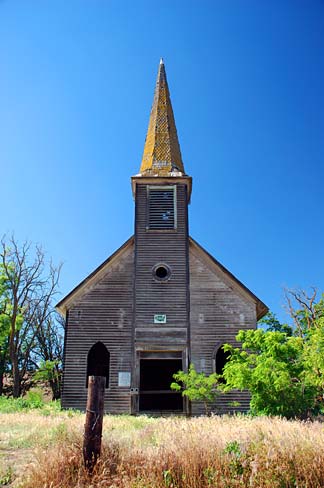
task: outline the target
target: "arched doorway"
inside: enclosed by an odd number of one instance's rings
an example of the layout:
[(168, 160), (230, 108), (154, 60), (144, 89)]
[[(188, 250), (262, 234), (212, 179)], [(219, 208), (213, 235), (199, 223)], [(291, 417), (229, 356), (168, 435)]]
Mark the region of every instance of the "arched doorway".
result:
[(230, 353), (228, 352), (223, 350), (223, 345), (225, 344), (221, 344), (217, 349), (214, 356), (214, 360), (215, 364), (214, 365), (214, 369), (216, 373), (222, 375), (223, 373), (224, 367), (227, 362), (229, 359)]
[(109, 386), (109, 373), (110, 357), (110, 353), (102, 342), (98, 342), (93, 345), (89, 351), (87, 359), (87, 368), (86, 387), (88, 387), (88, 376), (103, 376), (106, 378), (106, 382), (105, 387), (108, 388)]

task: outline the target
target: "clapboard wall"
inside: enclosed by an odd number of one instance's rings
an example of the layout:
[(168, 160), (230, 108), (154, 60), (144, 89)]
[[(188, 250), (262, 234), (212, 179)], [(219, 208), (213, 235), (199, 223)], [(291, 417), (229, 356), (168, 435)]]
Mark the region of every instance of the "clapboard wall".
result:
[[(188, 270), (188, 228), (187, 205), (187, 188), (185, 184), (176, 184), (176, 194), (177, 228), (173, 230), (147, 230), (148, 213), (147, 185), (137, 183), (136, 192), (135, 240), (135, 341), (137, 345), (142, 344), (152, 345), (165, 344), (182, 344), (187, 343), (187, 334), (189, 318)], [(158, 263), (165, 263), (170, 267), (171, 271), (170, 279), (164, 282), (157, 282), (152, 275), (152, 269)], [(153, 320), (155, 314), (165, 314), (168, 322), (162, 326), (154, 325)]]
[(131, 372), (132, 352), (133, 291), (134, 255), (133, 240), (118, 256), (116, 260), (108, 264), (101, 280), (88, 289), (69, 309), (66, 327), (64, 363), (64, 372), (62, 396), (62, 407), (69, 408), (85, 409), (87, 396), (86, 380), (87, 368), (87, 356), (90, 349), (96, 342), (101, 341), (106, 347), (110, 354), (110, 364), (109, 387), (105, 393), (105, 410), (110, 413), (130, 412), (130, 396), (129, 387), (118, 387), (118, 372)]
[[(240, 329), (250, 329), (256, 327), (256, 306), (251, 298), (236, 286), (233, 282), (201, 248), (190, 240), (189, 252), (190, 268), (190, 301), (191, 361), (195, 366), (197, 370), (210, 374), (214, 372), (215, 356), (218, 347), (225, 343), (229, 343), (238, 346), (235, 337)], [(225, 413), (237, 410), (244, 411), (248, 410), (250, 397), (247, 392), (234, 391), (228, 394), (220, 396), (212, 409), (215, 413)], [(192, 411), (193, 415), (204, 413), (203, 404), (192, 402)], [(238, 407), (231, 406), (230, 402), (240, 402)]]

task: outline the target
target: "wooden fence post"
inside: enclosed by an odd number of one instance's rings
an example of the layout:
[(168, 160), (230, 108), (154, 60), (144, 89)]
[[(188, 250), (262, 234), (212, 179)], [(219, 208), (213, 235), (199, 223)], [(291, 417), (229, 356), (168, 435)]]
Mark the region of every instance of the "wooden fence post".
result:
[(88, 391), (84, 437), (83, 448), (83, 454), (84, 464), (88, 471), (91, 472), (101, 452), (101, 444), (102, 430), (104, 406), (104, 395), (106, 378), (102, 376), (89, 376), (88, 381)]

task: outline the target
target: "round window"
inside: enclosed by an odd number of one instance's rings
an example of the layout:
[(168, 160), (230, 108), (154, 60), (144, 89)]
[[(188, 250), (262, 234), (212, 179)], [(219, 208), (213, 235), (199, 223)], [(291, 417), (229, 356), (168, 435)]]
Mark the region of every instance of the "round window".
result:
[(158, 281), (166, 281), (170, 278), (171, 274), (171, 270), (170, 270), (169, 266), (163, 263), (158, 263), (160, 264), (155, 265), (153, 269), (153, 277)]

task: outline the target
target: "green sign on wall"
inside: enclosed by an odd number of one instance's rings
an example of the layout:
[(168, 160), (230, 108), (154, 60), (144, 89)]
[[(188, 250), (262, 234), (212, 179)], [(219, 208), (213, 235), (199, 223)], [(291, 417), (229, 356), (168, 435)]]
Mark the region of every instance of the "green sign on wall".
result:
[(167, 322), (167, 318), (165, 314), (157, 314), (155, 315), (154, 316), (154, 324), (165, 324)]

